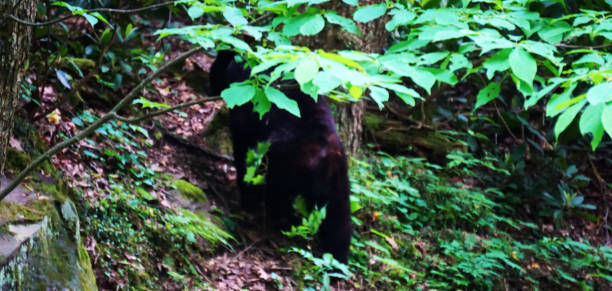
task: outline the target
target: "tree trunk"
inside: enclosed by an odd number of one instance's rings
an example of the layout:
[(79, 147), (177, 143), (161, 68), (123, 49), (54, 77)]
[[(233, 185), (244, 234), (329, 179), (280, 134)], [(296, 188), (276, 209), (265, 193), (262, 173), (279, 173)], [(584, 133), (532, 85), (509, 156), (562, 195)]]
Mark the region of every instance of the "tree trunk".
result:
[[(342, 31), (340, 27), (336, 25), (326, 27), (324, 31), (313, 37), (302, 37), (297, 39), (296, 44), (306, 46), (312, 48), (321, 48), (328, 51), (346, 49), (350, 49), (365, 52), (381, 52), (387, 43), (389, 33), (385, 30), (386, 16), (377, 19), (367, 23), (356, 23), (362, 33), (361, 37)], [(358, 102), (344, 103), (337, 104), (336, 123), (338, 127), (338, 133), (345, 146), (347, 155), (355, 156), (358, 153), (362, 138), (363, 131), (362, 124), (362, 119), (365, 109), (364, 99)], [(356, 8), (346, 4), (339, 0), (335, 0), (321, 5), (327, 9), (333, 9), (340, 15), (352, 19), (352, 15)], [(384, 2), (380, 0), (360, 0), (359, 5), (361, 6)]]
[[(27, 25), (20, 24), (8, 18), (4, 15), (0, 15), (0, 46), (0, 176), (3, 172), (9, 140), (12, 134), (14, 114), (19, 100), (20, 87), (27, 65), (29, 48), (32, 36), (32, 27)], [(6, 13), (11, 14), (23, 20), (33, 22), (36, 14), (37, 1), (31, 0), (0, 0), (0, 13)]]

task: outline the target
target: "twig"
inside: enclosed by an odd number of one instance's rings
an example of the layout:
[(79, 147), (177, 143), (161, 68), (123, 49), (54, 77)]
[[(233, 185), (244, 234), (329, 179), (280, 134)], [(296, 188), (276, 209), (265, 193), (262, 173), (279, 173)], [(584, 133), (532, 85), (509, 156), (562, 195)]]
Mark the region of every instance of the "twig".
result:
[[(154, 9), (161, 7), (167, 6), (175, 3), (175, 1), (170, 1), (161, 3), (139, 8), (131, 9), (100, 8), (93, 9), (87, 10), (83, 13), (107, 12), (111, 13), (128, 14), (134, 13), (147, 10)], [(70, 18), (83, 15), (77, 14), (71, 14), (63, 16), (58, 18), (43, 22), (31, 22), (23, 20), (11, 14), (10, 14), (4, 16), (14, 21), (25, 25), (34, 26), (44, 26), (54, 24)]]
[(135, 87), (120, 101), (108, 112), (103, 116), (84, 129), (76, 135), (54, 146), (43, 154), (39, 156), (23, 170), (18, 175), (9, 185), (0, 192), (0, 201), (4, 199), (12, 190), (16, 188), (27, 175), (44, 161), (60, 151), (90, 135), (98, 128), (107, 122), (118, 118), (117, 112), (131, 102), (138, 94), (142, 88), (167, 69), (179, 62), (199, 51), (202, 50), (202, 47), (196, 47), (184, 53), (160, 67), (159, 69), (151, 73)]
[(265, 239), (258, 239), (258, 240), (253, 242), (239, 252), (239, 253), (234, 257), (239, 258), (245, 254), (243, 253), (245, 253), (257, 244), (263, 241)]
[(221, 100), (221, 96), (216, 96), (214, 97), (209, 97), (191, 101), (179, 104), (172, 107), (156, 111), (145, 115), (140, 117), (131, 118), (127, 118), (122, 116), (117, 116), (117, 120), (127, 123), (138, 123), (146, 119), (156, 116), (164, 114), (168, 112), (198, 104), (214, 101)]
[(592, 46), (588, 46), (572, 45), (560, 43), (558, 44), (554, 45), (558, 47), (573, 48), (578, 48), (595, 49), (599, 49), (608, 47), (612, 46), (612, 43), (600, 45)]
[(495, 109), (497, 114), (502, 122), (504, 126), (508, 132), (512, 137), (515, 141), (519, 141), (519, 140), (513, 133), (506, 122), (504, 118), (501, 114), (498, 107), (497, 108), (497, 104), (493, 103), (495, 104)]
[(609, 205), (607, 197), (610, 193), (606, 182), (600, 174), (591, 158), (587, 157), (591, 166), (593, 172), (599, 184), (600, 190), (602, 194), (605, 206), (606, 204), (606, 211), (604, 217), (604, 229), (606, 237), (606, 246), (610, 244), (610, 237), (608, 221), (609, 209)]

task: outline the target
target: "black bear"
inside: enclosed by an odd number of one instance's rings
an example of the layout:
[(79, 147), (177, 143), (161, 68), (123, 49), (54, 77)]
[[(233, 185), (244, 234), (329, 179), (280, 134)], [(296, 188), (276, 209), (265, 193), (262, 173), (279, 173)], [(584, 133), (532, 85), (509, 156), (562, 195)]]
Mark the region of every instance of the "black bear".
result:
[[(286, 95), (297, 102), (301, 113), (300, 118), (274, 106), (261, 118), (254, 112), (252, 102), (230, 109), (230, 130), (232, 138), (234, 159), (243, 207), (256, 206), (261, 198), (254, 194), (256, 190), (243, 181), (246, 169), (245, 160), (248, 150), (256, 147), (258, 142), (267, 141), (271, 143), (267, 155), (268, 167), (264, 189), (265, 203), (268, 216), (271, 220), (287, 218), (292, 212), (292, 204), (297, 195), (301, 195), (310, 203), (319, 207), (326, 206), (326, 216), (319, 229), (319, 235), (322, 251), (330, 253), (341, 262), (347, 263), (352, 229), (349, 197), (350, 188), (347, 170), (347, 162), (343, 146), (336, 133), (335, 125), (326, 98), (320, 95), (316, 101), (296, 88), (282, 90)], [(236, 53), (229, 51), (219, 51), (210, 71), (210, 96), (217, 96), (232, 83), (243, 81), (249, 77), (250, 71), (244, 68), (244, 64), (235, 60)]]

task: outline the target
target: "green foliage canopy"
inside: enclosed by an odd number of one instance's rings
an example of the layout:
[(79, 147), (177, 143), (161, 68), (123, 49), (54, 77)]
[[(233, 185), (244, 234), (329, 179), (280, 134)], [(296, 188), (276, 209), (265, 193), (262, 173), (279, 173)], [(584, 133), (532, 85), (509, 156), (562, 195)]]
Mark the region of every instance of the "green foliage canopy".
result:
[[(174, 4), (183, 8), (194, 22), (205, 20), (206, 24), (157, 30), (159, 37), (176, 35), (206, 49), (230, 49), (236, 51), (251, 69), (251, 78), (226, 90), (222, 95), (231, 108), (251, 101), (260, 114), (265, 114), (272, 104), (299, 117), (298, 106), (279, 89), (281, 80), (296, 80), (303, 92), (315, 98), (321, 94), (343, 101), (356, 101), (367, 96), (382, 108), (392, 93), (410, 105), (430, 94), (432, 89), (447, 84), (452, 86), (467, 79), (475, 81), (480, 90), (475, 99), (475, 109), (493, 100), (521, 94), (525, 111), (540, 102), (545, 103), (547, 117), (556, 119), (554, 133), (556, 138), (577, 120), (581, 134), (592, 136), (592, 149), (597, 147), (605, 134), (612, 137), (612, 56), (609, 49), (612, 45), (612, 1), (593, 1), (576, 8), (574, 1), (489, 0), (435, 1), (388, 1), (360, 7), (357, 1), (344, 0), (340, 5), (351, 5), (347, 17), (322, 5), (330, 0), (240, 1), (216, 0), (201, 1), (183, 0)], [(392, 42), (384, 52), (374, 53), (346, 50), (329, 51), (313, 50), (293, 44), (297, 36), (315, 36), (328, 27), (338, 26), (348, 34), (361, 35), (357, 24), (384, 20)], [(93, 25), (109, 24), (101, 15), (58, 1), (54, 5), (66, 7), (73, 13), (84, 16)], [(257, 74), (268, 70), (269, 75)]]

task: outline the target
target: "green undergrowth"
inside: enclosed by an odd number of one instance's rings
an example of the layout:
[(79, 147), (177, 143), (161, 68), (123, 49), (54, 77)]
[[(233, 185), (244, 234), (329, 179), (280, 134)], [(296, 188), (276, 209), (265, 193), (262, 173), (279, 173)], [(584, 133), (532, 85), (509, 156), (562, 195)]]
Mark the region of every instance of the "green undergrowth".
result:
[(504, 201), (504, 193), (494, 188), (482, 189), (466, 183), (470, 176), (458, 176), (455, 167), (459, 163), (467, 173), (471, 168), (485, 167), (501, 175), (508, 175), (489, 161), (480, 160), (465, 154), (461, 155), (461, 161), (451, 156), (449, 164), (444, 167), (428, 163), (424, 159), (390, 156), (383, 153), (364, 160), (355, 160), (351, 171), (353, 220), (356, 229), (351, 248), (350, 269), (357, 277), (358, 287), (369, 289), (422, 290), (430, 289), (445, 290), (510, 290), (515, 289), (546, 290), (557, 288), (568, 290), (601, 290), (610, 288), (612, 281), (612, 248), (589, 244), (586, 238), (579, 241), (564, 237), (550, 237), (542, 234), (534, 223), (504, 216), (498, 201)]
[[(80, 153), (84, 160), (105, 170), (104, 180), (97, 180), (100, 176), (93, 171), (85, 172), (82, 176), (101, 183), (94, 197), (87, 199), (84, 208), (84, 235), (95, 240), (95, 267), (98, 283), (105, 288), (126, 290), (193, 289), (202, 289), (209, 285), (198, 272), (197, 263), (216, 253), (222, 248), (231, 249), (232, 236), (220, 227), (220, 219), (207, 213), (195, 213), (181, 208), (168, 205), (161, 193), (181, 195), (195, 203), (206, 199), (202, 190), (186, 182), (176, 182), (172, 176), (151, 170), (149, 158), (144, 149), (150, 145), (150, 138), (143, 128), (122, 123), (110, 122), (98, 129), (95, 136), (84, 141), (96, 147), (72, 148)], [(78, 127), (95, 121), (96, 117), (87, 111), (72, 120)]]

